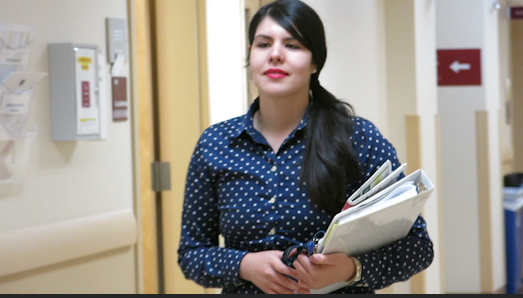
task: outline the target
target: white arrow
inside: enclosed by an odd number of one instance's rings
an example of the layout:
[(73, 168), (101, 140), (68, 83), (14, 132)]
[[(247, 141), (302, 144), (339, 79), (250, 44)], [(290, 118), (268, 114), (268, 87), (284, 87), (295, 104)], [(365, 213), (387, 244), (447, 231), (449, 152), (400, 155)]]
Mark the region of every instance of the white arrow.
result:
[(470, 64), (460, 64), (459, 61), (455, 60), (450, 66), (450, 67), (454, 72), (459, 73), (460, 70), (470, 70), (471, 66)]

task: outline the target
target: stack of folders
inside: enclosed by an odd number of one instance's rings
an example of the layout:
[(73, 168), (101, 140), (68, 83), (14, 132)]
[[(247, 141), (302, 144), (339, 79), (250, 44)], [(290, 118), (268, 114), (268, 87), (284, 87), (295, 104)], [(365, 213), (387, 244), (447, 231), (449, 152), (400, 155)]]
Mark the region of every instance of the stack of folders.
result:
[[(349, 199), (341, 212), (336, 215), (331, 222), (323, 238), (319, 240), (316, 252), (326, 254), (338, 252), (342, 252), (349, 256), (354, 256), (372, 251), (405, 237), (410, 230), (434, 188), (433, 184), (421, 168), (399, 180), (396, 180), (407, 164), (403, 164), (392, 172), (390, 161), (387, 160)], [(315, 293), (328, 293), (345, 286), (345, 282), (340, 282), (321, 289), (311, 291)]]

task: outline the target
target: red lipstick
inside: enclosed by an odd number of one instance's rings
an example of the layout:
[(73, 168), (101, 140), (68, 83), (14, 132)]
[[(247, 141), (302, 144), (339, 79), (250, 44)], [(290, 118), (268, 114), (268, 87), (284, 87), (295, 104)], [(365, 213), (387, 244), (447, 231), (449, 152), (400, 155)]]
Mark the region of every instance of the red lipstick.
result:
[(283, 78), (288, 75), (288, 73), (280, 69), (275, 68), (271, 68), (264, 72), (265, 73), (263, 74), (272, 79), (278, 79)]

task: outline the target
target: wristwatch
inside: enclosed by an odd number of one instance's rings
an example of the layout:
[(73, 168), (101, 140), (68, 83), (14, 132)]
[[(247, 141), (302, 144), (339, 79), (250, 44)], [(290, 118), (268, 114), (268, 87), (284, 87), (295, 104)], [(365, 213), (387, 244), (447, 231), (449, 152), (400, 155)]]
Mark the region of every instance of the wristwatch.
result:
[(350, 278), (346, 281), (349, 284), (346, 286), (350, 286), (355, 284), (361, 280), (362, 276), (362, 266), (359, 260), (355, 257), (351, 257), (353, 256), (349, 257), (352, 259), (355, 265), (355, 274)]

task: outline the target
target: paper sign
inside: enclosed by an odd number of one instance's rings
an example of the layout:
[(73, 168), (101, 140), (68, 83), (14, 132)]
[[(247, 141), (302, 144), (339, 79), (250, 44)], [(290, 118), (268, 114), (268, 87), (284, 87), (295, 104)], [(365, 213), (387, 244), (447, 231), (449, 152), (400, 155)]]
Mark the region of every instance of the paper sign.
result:
[(125, 56), (119, 53), (116, 56), (115, 62), (113, 64), (111, 70), (111, 75), (114, 77), (118, 77), (123, 75), (124, 66), (125, 62)]
[(79, 48), (75, 51), (76, 71), (75, 69), (76, 79), (76, 98), (77, 120), (77, 135), (98, 135), (100, 132), (100, 113), (97, 100), (95, 100), (96, 96), (96, 86), (98, 75), (96, 68), (96, 59), (97, 53), (95, 49), (87, 48)]
[(2, 103), (0, 107), (0, 114), (7, 115), (22, 115), (27, 114), (32, 92), (31, 93), (19, 94), (21, 95), (10, 93), (4, 93), (2, 99)]

